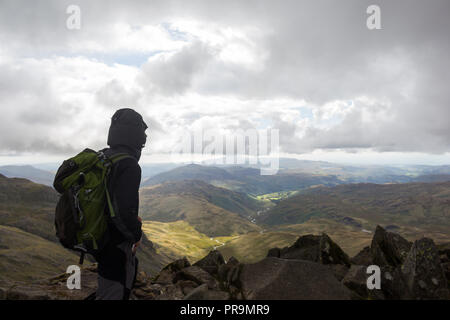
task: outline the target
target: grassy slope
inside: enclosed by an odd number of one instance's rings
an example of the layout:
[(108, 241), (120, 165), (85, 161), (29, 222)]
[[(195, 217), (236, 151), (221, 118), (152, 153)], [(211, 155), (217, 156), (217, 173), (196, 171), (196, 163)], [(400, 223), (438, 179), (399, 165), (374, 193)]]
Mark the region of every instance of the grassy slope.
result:
[(34, 280), (52, 276), (58, 273), (65, 272), (67, 266), (78, 263), (79, 259), (77, 255), (66, 250), (62, 246), (50, 241), (16, 228), (7, 226), (0, 225), (0, 279), (7, 280)]
[[(259, 230), (260, 228), (240, 215), (245, 215), (249, 216), (254, 214), (253, 207), (249, 207), (248, 203), (254, 205), (256, 201), (248, 197), (244, 200), (240, 199), (236, 193), (214, 187), (202, 182), (199, 187), (196, 182), (188, 181), (184, 182), (177, 182), (172, 188), (165, 184), (141, 189), (140, 198), (140, 214), (144, 220), (148, 220), (164, 222), (174, 222), (179, 220), (183, 220), (187, 222), (199, 232), (211, 237), (236, 235)], [(232, 212), (224, 208), (235, 210), (238, 212)]]
[(220, 244), (216, 241), (224, 242), (232, 238), (230, 237), (224, 237), (213, 239), (195, 230), (188, 222), (184, 221), (169, 222), (167, 223), (155, 221), (145, 221), (143, 224), (143, 230), (147, 237), (158, 246), (157, 252), (175, 259), (185, 256), (192, 262), (194, 262), (204, 257), (212, 249)]
[[(52, 269), (59, 273), (69, 265), (63, 261), (68, 257), (78, 256), (60, 246), (55, 234), (54, 223), (54, 212), (58, 196), (52, 188), (23, 179), (11, 179), (0, 175), (0, 225), (2, 229), (0, 236), (0, 243), (4, 243), (4, 248), (8, 247), (7, 251), (0, 250), (5, 259), (0, 259), (0, 277), (6, 277), (21, 278), (25, 280), (32, 278), (41, 278), (47, 276)], [(157, 272), (167, 263), (171, 260), (167, 257), (158, 255), (150, 242), (145, 239), (137, 254), (140, 261), (140, 268), (152, 274)], [(61, 256), (61, 259), (56, 259), (52, 252)], [(14, 239), (13, 232), (20, 232)], [(34, 264), (34, 269), (30, 268), (30, 263)], [(21, 246), (15, 245), (16, 240)], [(18, 248), (15, 252), (12, 248)], [(78, 262), (77, 258), (74, 263)]]
[[(351, 256), (355, 255), (366, 246), (370, 245), (373, 235), (374, 229), (370, 229), (371, 233), (365, 232), (360, 229), (327, 219), (312, 219), (304, 223), (292, 225), (280, 226), (270, 229), (261, 233), (251, 233), (237, 237), (227, 242), (226, 245), (219, 249), (227, 260), (232, 255), (241, 261), (250, 263), (255, 262), (265, 257), (269, 249), (275, 247), (283, 247), (292, 245), (299, 236), (309, 234), (320, 234), (324, 232), (328, 234), (334, 241), (340, 245), (345, 252)], [(450, 241), (450, 235), (432, 231), (428, 232), (415, 227), (399, 227), (396, 231), (408, 240), (413, 241), (422, 237), (430, 237), (437, 243), (446, 243)]]
[(444, 183), (415, 183), (382, 185), (366, 184), (343, 185), (332, 188), (317, 188), (302, 192), (281, 202), (261, 218), (261, 222), (268, 225), (300, 224), (312, 218), (333, 218), (346, 216), (360, 219), (365, 229), (373, 228), (377, 224), (388, 225), (392, 224), (414, 228), (418, 228), (426, 233), (432, 232), (446, 234), (450, 234), (450, 182)]
[(253, 263), (265, 257), (269, 249), (276, 247), (280, 248), (291, 245), (302, 235), (311, 234), (320, 234), (324, 232), (328, 234), (335, 241), (350, 255), (354, 255), (371, 241), (372, 235), (331, 220), (318, 219), (314, 219), (307, 222), (296, 225), (292, 225), (264, 230), (264, 232), (250, 233), (239, 237), (226, 243), (226, 245), (219, 249), (227, 260), (231, 255), (243, 262)]

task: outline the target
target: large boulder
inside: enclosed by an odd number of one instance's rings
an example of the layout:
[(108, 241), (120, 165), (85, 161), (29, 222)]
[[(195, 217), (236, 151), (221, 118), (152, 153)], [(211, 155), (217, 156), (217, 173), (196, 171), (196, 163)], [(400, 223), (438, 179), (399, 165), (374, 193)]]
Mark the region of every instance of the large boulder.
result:
[(225, 287), (229, 287), (227, 286), (231, 284), (237, 279), (237, 275), (240, 264), (240, 263), (236, 258), (232, 257), (227, 261), (227, 263), (220, 266), (219, 265), (218, 272), (218, 279), (222, 284)]
[(408, 291), (417, 299), (450, 299), (450, 295), (446, 277), (440, 261), (439, 253), (432, 239), (422, 238), (422, 239), (415, 241), (402, 266), (401, 269)]
[(373, 264), (380, 266), (388, 266), (397, 267), (401, 265), (407, 256), (412, 244), (408, 241), (396, 233), (388, 232), (381, 227), (377, 225), (370, 249), (371, 251), (372, 260)]
[(309, 261), (301, 260), (282, 259), (272, 257), (268, 257), (254, 264), (249, 264), (243, 265), (239, 277), (240, 288), (245, 299), (290, 300), (344, 300), (352, 298), (352, 293), (341, 283), (336, 278), (329, 267)]
[(299, 237), (297, 241), (292, 246), (281, 249), (274, 248), (269, 250), (268, 257), (278, 257), (284, 259), (307, 260), (323, 264), (341, 264), (350, 267), (350, 260), (347, 254), (334, 242), (331, 239), (327, 234), (323, 233), (322, 235), (307, 235)]
[(172, 285), (163, 286), (161, 289), (160, 295), (156, 296), (154, 300), (181, 300), (184, 298), (184, 294), (180, 286), (174, 285), (176, 284), (170, 284)]
[(367, 285), (367, 280), (369, 276), (367, 273), (367, 267), (360, 265), (352, 265), (349, 271), (345, 276), (341, 282), (348, 288), (358, 294), (361, 298), (365, 299), (374, 300), (384, 300), (385, 298), (382, 289), (369, 289)]
[(178, 272), (174, 280), (174, 284), (180, 280), (189, 280), (194, 282), (200, 285), (203, 284), (207, 284), (208, 288), (213, 289), (217, 288), (218, 286), (216, 279), (207, 272), (201, 268), (196, 266), (192, 266), (185, 268)]
[(176, 260), (168, 265), (162, 269), (160, 273), (156, 276), (153, 282), (154, 283), (164, 285), (168, 285), (174, 283), (174, 280), (177, 273), (183, 269), (191, 266), (190, 262), (188, 261), (186, 257), (183, 257), (183, 258)]
[(368, 266), (373, 264), (373, 260), (371, 252), (371, 248), (368, 246), (367, 246), (361, 250), (357, 255), (352, 258), (351, 259), (351, 263), (357, 265)]
[(217, 250), (212, 250), (214, 251), (209, 252), (209, 254), (202, 259), (192, 265), (197, 266), (208, 272), (210, 274), (214, 276), (217, 276), (219, 267), (225, 264), (225, 261), (221, 253)]

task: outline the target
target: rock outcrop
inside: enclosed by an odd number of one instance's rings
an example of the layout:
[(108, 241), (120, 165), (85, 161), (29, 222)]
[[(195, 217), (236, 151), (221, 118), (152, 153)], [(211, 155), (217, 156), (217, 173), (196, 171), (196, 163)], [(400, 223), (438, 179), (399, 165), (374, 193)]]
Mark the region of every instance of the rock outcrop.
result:
[(370, 248), (372, 257), (373, 264), (380, 266), (388, 266), (397, 267), (401, 265), (407, 256), (412, 244), (408, 241), (396, 233), (388, 232), (381, 227), (377, 225), (375, 232)]
[(268, 257), (254, 264), (244, 265), (239, 278), (241, 283), (241, 288), (244, 299), (281, 300), (348, 300), (352, 297), (350, 290), (337, 280), (331, 270), (325, 266), (310, 261), (290, 259), (283, 259), (272, 257)]
[(309, 235), (301, 236), (292, 246), (281, 249), (275, 248), (269, 250), (268, 257), (276, 257), (286, 259), (306, 260), (324, 264), (340, 264), (350, 266), (350, 260), (347, 254), (334, 242), (331, 239), (326, 233), (319, 236), (315, 235)]
[(404, 262), (401, 268), (402, 274), (409, 292), (414, 297), (418, 297), (424, 299), (450, 299), (450, 295), (447, 280), (443, 269), (441, 263), (438, 251), (432, 239), (423, 238), (422, 239), (415, 241)]
[[(389, 232), (378, 226), (375, 233), (370, 247), (366, 247), (352, 259), (326, 234), (301, 236), (291, 247), (270, 249), (266, 258), (254, 264), (245, 264), (232, 257), (227, 262), (218, 250), (212, 251), (205, 257), (192, 265), (185, 257), (166, 265), (155, 277), (149, 277), (143, 270), (138, 273), (131, 298), (143, 300), (233, 300), (272, 299), (317, 300), (368, 299), (373, 300), (396, 299), (450, 299), (449, 286), (450, 263), (448, 245), (437, 247), (431, 239), (424, 238), (411, 243), (397, 234)], [(82, 269), (82, 290), (68, 290), (66, 284), (69, 275), (65, 274), (33, 283), (24, 283), (0, 282), (0, 299), (79, 299), (94, 298), (97, 281), (96, 265)], [(368, 289), (368, 266), (377, 265), (380, 271), (380, 288)]]
[[(431, 239), (423, 238), (412, 243), (408, 241), (396, 233), (388, 232), (378, 225), (370, 247), (366, 247), (350, 260), (354, 265), (342, 281), (345, 285), (358, 293), (364, 299), (389, 299), (399, 300), (422, 299), (449, 299), (449, 286), (446, 260), (447, 252), (447, 246), (437, 247)], [(364, 271), (370, 265), (379, 266), (381, 271), (381, 289), (367, 291), (363, 286)]]

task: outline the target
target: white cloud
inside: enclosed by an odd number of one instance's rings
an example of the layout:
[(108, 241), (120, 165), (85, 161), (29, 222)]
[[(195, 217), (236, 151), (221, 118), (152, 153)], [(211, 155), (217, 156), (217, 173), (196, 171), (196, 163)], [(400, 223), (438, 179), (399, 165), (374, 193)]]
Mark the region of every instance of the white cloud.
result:
[(83, 17), (81, 30), (77, 32), (65, 29), (65, 2), (48, 2), (40, 6), (31, 5), (20, 10), (15, 1), (0, 4), (0, 41), (9, 45), (0, 48), (0, 99), (3, 116), (0, 120), (0, 154), (44, 150), (49, 153), (68, 153), (88, 145), (103, 147), (110, 116), (117, 107), (132, 106), (148, 118), (152, 140), (147, 152), (163, 152), (188, 130), (212, 127), (227, 133), (238, 128), (279, 128), (282, 152), (303, 153), (318, 150), (361, 150), (440, 153), (448, 152), (450, 147), (450, 95), (447, 88), (450, 78), (448, 29), (449, 21), (444, 13), (450, 4), (442, 1), (427, 5), (418, 1), (408, 2), (408, 13), (403, 10), (404, 2), (381, 1), (384, 30), (372, 33), (365, 28), (365, 1), (338, 3), (331, 1), (308, 2), (287, 0), (282, 2), (224, 1), (193, 2), (190, 6), (176, 1), (142, 2), (126, 5), (122, 2), (80, 2)]

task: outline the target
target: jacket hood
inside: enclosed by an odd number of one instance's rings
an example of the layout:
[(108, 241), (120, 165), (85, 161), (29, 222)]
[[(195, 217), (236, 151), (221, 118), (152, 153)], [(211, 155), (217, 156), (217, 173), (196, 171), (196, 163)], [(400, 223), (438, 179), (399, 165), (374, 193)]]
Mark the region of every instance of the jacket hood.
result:
[(145, 146), (147, 136), (145, 131), (148, 127), (139, 113), (132, 109), (128, 108), (124, 108), (116, 111), (111, 119), (111, 124), (109, 130), (107, 143), (110, 147), (125, 146), (134, 149), (140, 153), (142, 148)]

